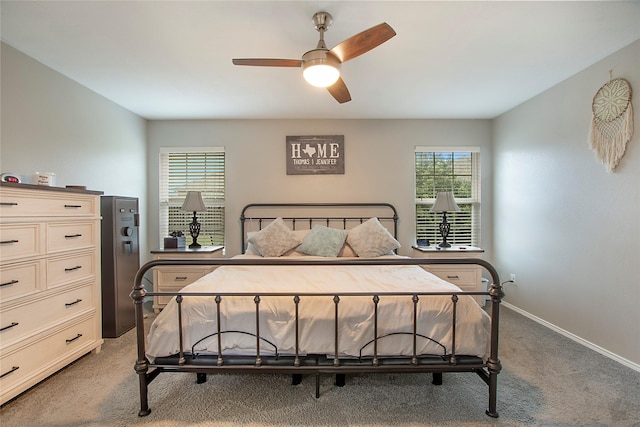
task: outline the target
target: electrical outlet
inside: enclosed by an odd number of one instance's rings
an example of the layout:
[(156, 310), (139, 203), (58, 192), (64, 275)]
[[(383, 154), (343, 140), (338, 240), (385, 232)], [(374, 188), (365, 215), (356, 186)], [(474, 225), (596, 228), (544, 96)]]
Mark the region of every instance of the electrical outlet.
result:
[(516, 274), (512, 273), (510, 275), (510, 279), (515, 285), (516, 281)]

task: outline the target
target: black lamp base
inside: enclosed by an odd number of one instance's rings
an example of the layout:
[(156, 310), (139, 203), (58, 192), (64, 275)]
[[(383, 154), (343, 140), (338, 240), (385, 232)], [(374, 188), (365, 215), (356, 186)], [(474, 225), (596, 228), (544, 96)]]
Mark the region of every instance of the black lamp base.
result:
[(190, 234), (193, 240), (192, 244), (189, 245), (189, 248), (199, 248), (202, 246), (197, 242), (197, 238), (199, 235), (201, 226), (199, 222), (197, 220), (196, 213), (194, 210), (193, 214), (193, 218), (192, 221), (189, 225)]
[(446, 212), (443, 212), (443, 217), (442, 221), (439, 225), (439, 231), (443, 239), (441, 243), (438, 244), (438, 247), (443, 248), (449, 248), (452, 246), (447, 242), (447, 238), (449, 234), (450, 230), (450, 223), (447, 222)]

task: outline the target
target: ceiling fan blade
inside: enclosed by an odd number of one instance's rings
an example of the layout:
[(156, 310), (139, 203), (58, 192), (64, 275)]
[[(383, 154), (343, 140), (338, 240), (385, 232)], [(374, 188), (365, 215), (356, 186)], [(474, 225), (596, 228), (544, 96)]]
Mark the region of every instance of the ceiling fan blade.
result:
[(278, 59), (256, 58), (245, 58), (243, 59), (232, 59), (233, 65), (258, 66), (283, 67), (302, 67), (302, 60), (284, 59)]
[(351, 97), (349, 92), (344, 82), (340, 76), (337, 81), (332, 85), (326, 88), (330, 93), (340, 104), (345, 103), (351, 101)]
[(341, 62), (345, 62), (363, 54), (385, 42), (397, 34), (387, 23), (382, 23), (351, 37), (342, 42), (329, 51), (334, 54), (339, 58)]

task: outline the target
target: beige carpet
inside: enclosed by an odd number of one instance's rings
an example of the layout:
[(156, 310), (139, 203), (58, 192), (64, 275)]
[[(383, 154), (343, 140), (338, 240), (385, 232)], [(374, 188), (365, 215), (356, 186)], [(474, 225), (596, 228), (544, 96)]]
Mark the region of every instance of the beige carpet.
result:
[(486, 385), (474, 374), (445, 374), (443, 386), (432, 386), (430, 375), (422, 374), (348, 376), (346, 388), (335, 387), (330, 376), (322, 378), (320, 399), (316, 399), (313, 378), (305, 378), (300, 386), (291, 386), (289, 376), (268, 375), (260, 376), (232, 375), (209, 376), (206, 384), (197, 385), (194, 374), (163, 374), (150, 385), (150, 415), (143, 418), (136, 416), (139, 408), (137, 378), (133, 370), (136, 355), (133, 330), (119, 338), (106, 340), (102, 353), (88, 355), (16, 399), (4, 405), (0, 411), (0, 425), (4, 427), (25, 426), (118, 426), (141, 425), (164, 427), (191, 426), (359, 426), (526, 426), (640, 426), (640, 374), (543, 327), (508, 309), (502, 309), (500, 357), (505, 367), (499, 377), (498, 420), (484, 415), (487, 404)]

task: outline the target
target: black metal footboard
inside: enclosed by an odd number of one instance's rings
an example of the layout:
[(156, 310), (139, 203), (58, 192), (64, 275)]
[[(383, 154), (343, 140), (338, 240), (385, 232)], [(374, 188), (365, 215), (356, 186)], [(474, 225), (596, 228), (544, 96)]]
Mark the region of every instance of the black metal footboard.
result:
[[(433, 373), (435, 383), (441, 382), (442, 374), (446, 372), (465, 372), (476, 373), (488, 385), (489, 397), (487, 415), (497, 418), (497, 376), (501, 370), (501, 363), (498, 357), (499, 308), (504, 295), (497, 272), (491, 264), (481, 259), (424, 259), (402, 258), (368, 259), (297, 260), (277, 259), (203, 259), (155, 260), (147, 263), (137, 272), (132, 296), (135, 304), (138, 353), (135, 370), (139, 377), (140, 407), (139, 416), (150, 414), (148, 403), (148, 385), (162, 372), (196, 372), (200, 383), (205, 380), (206, 374), (223, 373), (278, 373), (299, 375), (316, 375), (316, 396), (319, 397), (319, 376), (329, 374), (342, 376), (349, 373)], [(490, 291), (481, 292), (351, 293), (330, 294), (312, 293), (204, 293), (189, 292), (163, 293), (150, 293), (145, 291), (142, 285), (142, 278), (148, 270), (158, 266), (177, 265), (251, 266), (304, 265), (425, 265), (430, 264), (476, 264), (485, 268), (491, 276), (492, 282)], [(221, 350), (216, 354), (200, 354), (183, 344), (182, 305), (183, 299), (202, 296), (215, 297), (217, 309), (217, 331), (212, 331), (210, 338), (217, 339), (217, 348), (222, 349), (220, 341), (224, 333), (248, 333), (244, 331), (226, 331), (221, 329), (220, 314), (220, 302), (228, 297), (249, 296), (253, 298), (256, 306), (255, 332), (250, 333), (256, 340), (255, 355), (235, 356), (227, 355)], [(490, 315), (491, 319), (490, 353), (486, 361), (476, 356), (456, 355), (456, 309), (459, 299), (462, 295), (489, 295), (491, 303)], [(176, 355), (156, 358), (152, 363), (146, 358), (146, 349), (143, 304), (146, 296), (175, 296), (178, 305), (177, 316), (180, 350)], [(302, 298), (318, 296), (332, 297), (335, 308), (335, 318), (334, 345), (323, 354), (307, 354), (299, 350), (299, 319), (298, 304)], [(369, 296), (373, 304), (373, 318), (374, 338), (364, 346), (372, 349), (367, 356), (345, 357), (341, 354), (338, 342), (340, 300), (353, 296)], [(388, 336), (396, 334), (378, 335), (378, 304), (380, 299), (388, 296), (410, 298), (413, 303), (413, 331), (396, 332), (411, 336), (413, 344), (413, 354), (401, 357), (378, 354), (378, 344)], [(450, 349), (443, 348), (442, 354), (419, 354), (416, 349), (418, 340), (434, 340), (419, 333), (416, 309), (419, 299), (433, 295), (450, 296), (452, 306), (452, 344)], [(268, 346), (260, 332), (260, 304), (263, 297), (290, 297), (295, 307), (295, 353), (283, 355)], [(262, 353), (261, 348), (270, 350)]]

